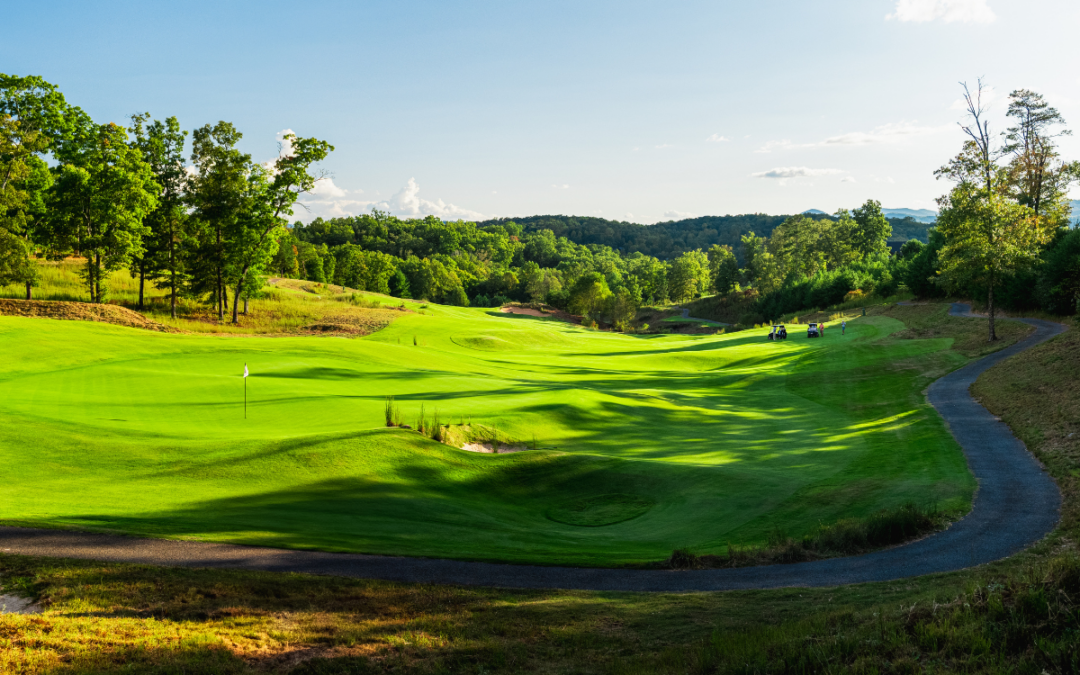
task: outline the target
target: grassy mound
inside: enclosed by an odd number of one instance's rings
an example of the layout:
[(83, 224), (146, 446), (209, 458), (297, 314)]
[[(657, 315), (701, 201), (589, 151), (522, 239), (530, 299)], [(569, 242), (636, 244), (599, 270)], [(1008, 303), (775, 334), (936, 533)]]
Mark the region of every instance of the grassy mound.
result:
[(67, 320), (94, 321), (129, 327), (165, 332), (171, 329), (139, 313), (120, 306), (105, 304), (92, 304), (79, 302), (20, 300), (0, 299), (0, 316), (34, 317)]
[(619, 494), (605, 494), (571, 501), (549, 509), (546, 514), (548, 518), (557, 522), (582, 527), (600, 527), (627, 521), (642, 515), (654, 505), (652, 501), (635, 495)]

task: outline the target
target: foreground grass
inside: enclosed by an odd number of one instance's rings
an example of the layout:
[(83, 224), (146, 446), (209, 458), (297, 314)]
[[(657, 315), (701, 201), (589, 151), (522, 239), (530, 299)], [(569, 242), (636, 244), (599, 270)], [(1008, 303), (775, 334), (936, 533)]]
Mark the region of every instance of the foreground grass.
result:
[(174, 569), (0, 556), (0, 579), (8, 590), (36, 594), (48, 608), (39, 616), (0, 615), (0, 669), (7, 673), (244, 673), (489, 672), (538, 673), (1073, 672), (1077, 666), (1077, 627), (1080, 623), (1080, 562), (1074, 557), (1039, 558), (1031, 553), (1014, 562), (967, 573), (838, 588), (679, 594), (646, 594), (526, 591), (397, 584), (262, 573)]

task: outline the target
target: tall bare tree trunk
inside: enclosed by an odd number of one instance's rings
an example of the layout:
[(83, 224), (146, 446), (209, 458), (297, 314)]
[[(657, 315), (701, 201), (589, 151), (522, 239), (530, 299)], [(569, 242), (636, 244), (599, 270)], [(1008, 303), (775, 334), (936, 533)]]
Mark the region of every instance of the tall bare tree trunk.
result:
[(145, 262), (140, 260), (139, 271), (140, 276), (139, 281), (139, 293), (138, 306), (139, 310), (144, 310), (144, 297), (145, 275)]
[(170, 280), (170, 306), (171, 318), (176, 319), (176, 299), (177, 294), (175, 250), (175, 237), (171, 235), (169, 245), (169, 258)]
[(25, 281), (26, 291), (26, 300), (32, 300), (32, 281)]
[(221, 227), (218, 223), (216, 227), (217, 248), (216, 252), (217, 258), (216, 264), (217, 268), (217, 287), (218, 309), (219, 321), (224, 321), (224, 294), (225, 290), (222, 281), (222, 252)]
[(995, 282), (993, 271), (990, 271), (990, 284), (988, 296), (989, 322), (989, 341), (992, 342), (997, 340), (995, 328), (995, 317), (994, 294), (994, 280)]
[(95, 296), (95, 292), (96, 286), (94, 278), (94, 271), (92, 254), (88, 254), (86, 263), (88, 288), (90, 296), (90, 302), (93, 303), (96, 301)]

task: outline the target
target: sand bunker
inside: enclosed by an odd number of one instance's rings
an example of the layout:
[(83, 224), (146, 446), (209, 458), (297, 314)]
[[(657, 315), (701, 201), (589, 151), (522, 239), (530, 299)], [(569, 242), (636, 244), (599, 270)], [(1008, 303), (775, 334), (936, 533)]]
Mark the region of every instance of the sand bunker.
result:
[(539, 310), (527, 308), (510, 306), (512, 307), (503, 307), (499, 310), (504, 313), (518, 314), (544, 318), (547, 318), (553, 315)]
[(510, 446), (500, 445), (496, 452), (490, 443), (467, 443), (462, 446), (463, 450), (474, 452), (492, 454), (504, 454), (520, 452), (528, 449), (523, 446)]

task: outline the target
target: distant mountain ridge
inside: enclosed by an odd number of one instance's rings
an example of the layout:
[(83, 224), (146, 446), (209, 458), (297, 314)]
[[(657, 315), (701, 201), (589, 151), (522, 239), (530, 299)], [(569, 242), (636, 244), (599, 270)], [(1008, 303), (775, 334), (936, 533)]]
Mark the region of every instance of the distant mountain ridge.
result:
[[(887, 208), (882, 208), (883, 214), (890, 219), (898, 219), (911, 218), (917, 222), (930, 224), (936, 222), (937, 212), (932, 210), (924, 209), (919, 209), (897, 208), (893, 209)], [(818, 209), (809, 209), (801, 213), (808, 215), (831, 215)]]

